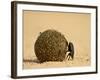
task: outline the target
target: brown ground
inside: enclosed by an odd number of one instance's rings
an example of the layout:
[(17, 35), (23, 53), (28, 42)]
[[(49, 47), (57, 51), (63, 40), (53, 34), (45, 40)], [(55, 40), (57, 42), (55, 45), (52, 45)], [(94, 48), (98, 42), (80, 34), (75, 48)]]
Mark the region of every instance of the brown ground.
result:
[(42, 63), (38, 63), (40, 62), (36, 59), (35, 55), (33, 61), (32, 59), (28, 59), (24, 60), (23, 67), (24, 65), (24, 69), (28, 69), (37, 68), (45, 68), (58, 67), (69, 67), (82, 66), (89, 66), (90, 64), (90, 59), (88, 57), (84, 56), (75, 56), (74, 60), (69, 60), (65, 59), (63, 62), (59, 62), (55, 61), (56, 62), (51, 61)]

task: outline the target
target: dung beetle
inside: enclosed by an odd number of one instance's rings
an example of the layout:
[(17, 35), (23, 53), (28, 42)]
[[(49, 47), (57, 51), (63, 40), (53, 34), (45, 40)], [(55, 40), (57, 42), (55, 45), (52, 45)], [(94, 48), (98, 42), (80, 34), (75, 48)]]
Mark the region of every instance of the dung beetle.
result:
[(69, 42), (68, 47), (67, 53), (67, 57), (65, 57), (69, 60), (73, 60), (74, 58), (74, 46), (72, 42)]

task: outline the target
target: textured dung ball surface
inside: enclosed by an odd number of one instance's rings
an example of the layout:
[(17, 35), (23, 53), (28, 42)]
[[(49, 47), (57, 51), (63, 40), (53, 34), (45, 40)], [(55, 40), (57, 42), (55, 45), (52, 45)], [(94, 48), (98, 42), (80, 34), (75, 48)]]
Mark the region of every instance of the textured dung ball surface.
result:
[(65, 57), (66, 52), (68, 44), (68, 43), (65, 37), (64, 38), (64, 34), (63, 36), (60, 32), (58, 32), (55, 30), (47, 30), (43, 32), (42, 32), (38, 38), (37, 39), (34, 46), (35, 48), (35, 53), (37, 57), (40, 62), (51, 61), (63, 61)]

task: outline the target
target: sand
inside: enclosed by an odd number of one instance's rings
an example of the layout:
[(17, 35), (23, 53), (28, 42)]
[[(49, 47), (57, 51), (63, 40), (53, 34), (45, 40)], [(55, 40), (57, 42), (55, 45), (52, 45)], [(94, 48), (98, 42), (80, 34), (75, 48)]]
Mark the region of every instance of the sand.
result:
[(61, 62), (55, 62), (51, 61), (42, 63), (39, 63), (36, 61), (35, 60), (25, 61), (23, 64), (24, 69), (28, 69), (41, 68), (51, 68), (58, 67), (56, 68), (61, 67), (76, 67), (80, 66), (78, 67), (85, 66), (90, 66), (90, 62), (89, 58), (84, 57), (86, 58), (85, 59), (82, 57), (76, 57), (76, 59), (72, 60), (67, 61), (69, 60), (65, 60)]
[(75, 56), (73, 60), (71, 60), (65, 59), (64, 61), (60, 62), (54, 61), (50, 61), (42, 63), (39, 63), (39, 62), (35, 56), (34, 55), (33, 60), (31, 59), (25, 59), (23, 65), (24, 69), (28, 69), (39, 68), (52, 68), (57, 67), (55, 68), (62, 67), (75, 67), (80, 66), (78, 67), (85, 66), (90, 66), (90, 60), (88, 56)]

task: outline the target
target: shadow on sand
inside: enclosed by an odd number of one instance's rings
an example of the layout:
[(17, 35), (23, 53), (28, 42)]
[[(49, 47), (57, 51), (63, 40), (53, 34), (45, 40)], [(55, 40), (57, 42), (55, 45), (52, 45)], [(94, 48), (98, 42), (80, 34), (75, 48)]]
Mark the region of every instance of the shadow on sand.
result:
[(29, 62), (40, 63), (39, 60), (35, 59), (34, 60), (30, 59), (24, 59), (23, 62)]

